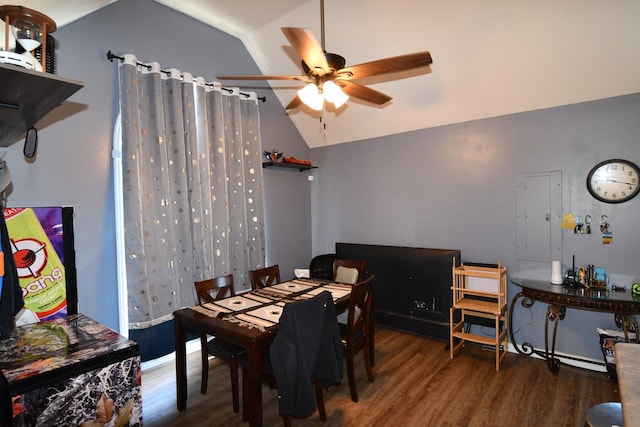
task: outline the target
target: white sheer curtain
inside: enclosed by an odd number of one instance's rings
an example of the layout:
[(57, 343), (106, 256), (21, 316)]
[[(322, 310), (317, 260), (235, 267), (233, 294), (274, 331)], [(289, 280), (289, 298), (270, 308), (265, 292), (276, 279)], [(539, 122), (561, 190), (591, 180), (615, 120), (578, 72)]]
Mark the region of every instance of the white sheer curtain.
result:
[(217, 83), (209, 84), (203, 79), (175, 69), (161, 70), (158, 63), (140, 64), (134, 55), (125, 55), (119, 66), (121, 130), (122, 198), (129, 329), (142, 329), (157, 325), (171, 319), (174, 310), (195, 304), (193, 281), (233, 273), (236, 291), (249, 288), (248, 270), (264, 266), (264, 222), (259, 111), (256, 94), (223, 88)]

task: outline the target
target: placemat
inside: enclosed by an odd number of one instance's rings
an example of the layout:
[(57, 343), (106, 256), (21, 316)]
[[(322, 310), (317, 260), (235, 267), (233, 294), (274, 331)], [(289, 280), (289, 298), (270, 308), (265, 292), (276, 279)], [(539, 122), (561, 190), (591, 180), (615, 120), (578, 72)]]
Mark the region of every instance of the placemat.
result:
[(215, 301), (211, 303), (233, 312), (245, 310), (258, 306), (262, 304), (262, 302), (247, 298), (243, 296), (235, 296)]
[(271, 286), (270, 289), (276, 289), (285, 291), (292, 292), (292, 293), (305, 291), (313, 287), (313, 285), (294, 281), (284, 282)]
[(324, 291), (329, 291), (332, 295), (333, 300), (335, 301), (349, 294), (351, 290), (342, 286), (327, 285), (315, 288), (310, 290), (304, 294), (310, 297), (317, 295)]
[[(266, 306), (247, 312), (236, 315), (232, 317), (239, 322), (242, 326), (249, 327), (253, 326), (263, 330), (266, 328), (276, 325), (278, 322), (282, 311), (282, 307), (274, 304)], [(234, 320), (230, 319), (228, 320), (232, 321)]]
[(244, 297), (250, 299), (257, 301), (261, 303), (271, 303), (275, 300), (279, 300), (281, 298), (273, 298), (275, 297), (261, 295), (255, 291), (253, 291), (243, 294)]
[(284, 307), (278, 305), (272, 304), (255, 309), (246, 313), (245, 314), (259, 318), (273, 323), (274, 324), (278, 323)]

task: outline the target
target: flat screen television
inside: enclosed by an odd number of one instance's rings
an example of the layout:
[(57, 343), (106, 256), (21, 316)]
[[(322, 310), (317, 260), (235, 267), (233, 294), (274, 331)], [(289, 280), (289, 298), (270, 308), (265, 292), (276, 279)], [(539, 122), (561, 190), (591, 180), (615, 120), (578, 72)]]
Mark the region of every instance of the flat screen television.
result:
[[(23, 323), (27, 323), (41, 321), (78, 313), (77, 288), (72, 207), (6, 207), (4, 212), (13, 258), (14, 258), (25, 307), (21, 315)], [(5, 249), (5, 256), (9, 251)]]

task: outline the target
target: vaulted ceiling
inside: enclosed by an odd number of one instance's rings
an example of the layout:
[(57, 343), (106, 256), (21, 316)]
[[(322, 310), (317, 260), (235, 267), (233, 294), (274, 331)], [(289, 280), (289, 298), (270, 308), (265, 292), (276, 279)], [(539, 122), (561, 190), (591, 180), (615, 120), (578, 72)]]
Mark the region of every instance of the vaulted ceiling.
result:
[[(305, 109), (290, 110), (290, 116), (311, 148), (454, 123), (640, 92), (640, 26), (636, 22), (640, 12), (640, 2), (633, 0), (606, 2), (599, 0), (496, 0), (488, 1), (466, 0), (445, 1), (431, 0), (365, 0), (359, 1), (325, 0), (325, 38), (327, 51), (345, 56), (348, 65), (424, 50), (432, 52), (433, 64), (416, 72), (392, 75), (396, 80), (373, 78), (358, 81), (393, 97), (391, 102), (380, 108), (351, 100), (338, 111), (328, 110), (321, 114)], [(320, 0), (155, 0), (163, 4), (241, 39), (263, 73), (271, 75), (301, 74), (299, 61), (280, 29), (285, 26), (309, 28), (320, 41)], [(21, 4), (49, 15), (62, 26), (117, 0), (25, 0)], [(299, 87), (290, 81), (270, 81), (282, 105), (287, 105)], [(264, 87), (265, 82), (225, 82), (244, 87)], [(224, 74), (242, 74), (240, 70), (227, 69)]]

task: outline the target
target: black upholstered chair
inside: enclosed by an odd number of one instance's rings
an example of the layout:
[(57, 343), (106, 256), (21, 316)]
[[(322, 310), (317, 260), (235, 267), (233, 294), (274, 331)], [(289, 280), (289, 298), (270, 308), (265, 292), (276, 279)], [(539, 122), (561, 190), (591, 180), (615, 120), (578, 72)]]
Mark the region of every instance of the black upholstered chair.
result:
[(336, 256), (335, 254), (323, 254), (314, 257), (311, 261), (309, 267), (310, 278), (326, 280), (333, 280), (334, 270), (333, 264)]

